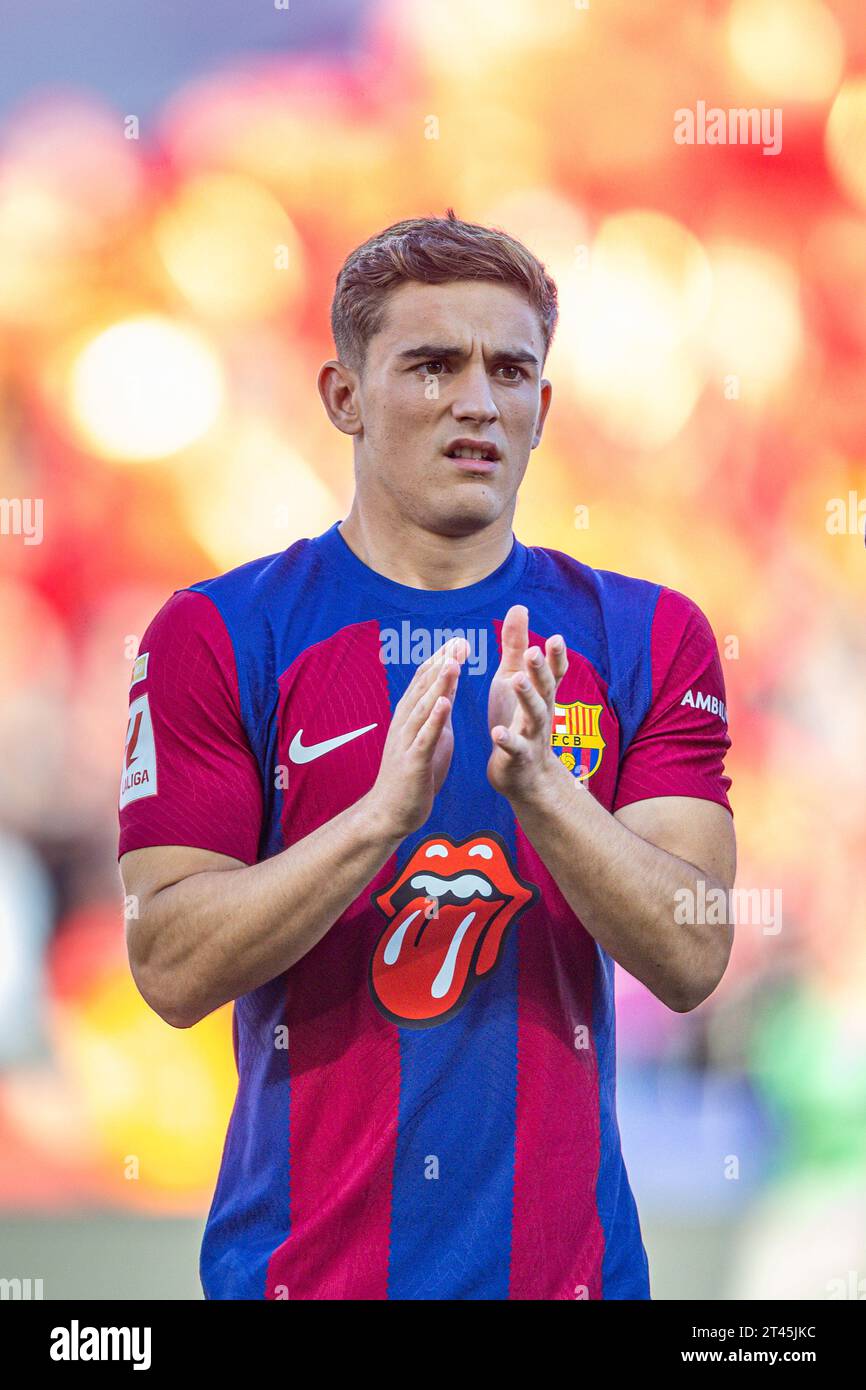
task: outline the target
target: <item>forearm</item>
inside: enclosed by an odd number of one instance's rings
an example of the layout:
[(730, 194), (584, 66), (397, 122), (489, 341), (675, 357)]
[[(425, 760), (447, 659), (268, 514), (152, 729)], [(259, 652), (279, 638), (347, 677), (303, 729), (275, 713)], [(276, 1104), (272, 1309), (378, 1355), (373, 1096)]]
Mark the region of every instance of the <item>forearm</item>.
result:
[(606, 810), (568, 773), (554, 762), (533, 791), (514, 806), (515, 815), (577, 917), (610, 956), (673, 1009), (687, 1011), (712, 992), (725, 970), (731, 947), (731, 929), (725, 925), (677, 922), (677, 893), (685, 890), (696, 895), (698, 881), (704, 881), (708, 891), (726, 887), (703, 871), (635, 835)]
[(194, 873), (154, 894), (142, 904), (138, 951), (141, 978), (155, 981), (154, 992), (164, 1004), (158, 1011), (175, 1026), (190, 1026), (219, 1006), (273, 979), (301, 959), (320, 939), (373, 878), (401, 841), (381, 823), (368, 797), (364, 797), (318, 829), (275, 856), (251, 866)]

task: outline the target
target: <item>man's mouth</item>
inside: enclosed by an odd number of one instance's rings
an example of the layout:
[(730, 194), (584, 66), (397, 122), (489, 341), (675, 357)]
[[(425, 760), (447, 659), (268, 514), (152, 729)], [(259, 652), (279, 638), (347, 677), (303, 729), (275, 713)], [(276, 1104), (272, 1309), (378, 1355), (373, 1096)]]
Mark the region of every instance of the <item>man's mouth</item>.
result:
[(446, 448), (445, 453), (446, 457), (464, 460), (474, 460), (482, 462), (498, 462), (500, 458), (499, 449), (490, 441), (474, 441), (470, 439), (459, 439)]
[(403, 1026), (422, 1028), (443, 1022), (461, 1007), (481, 976), (489, 973), (500, 959), (507, 928), (538, 893), (533, 885), (525, 884), (513, 874), (504, 844), (496, 834), (485, 834), (457, 844), (445, 835), (429, 836), (416, 850), (393, 884), (374, 900), (389, 920), (374, 948), (370, 970), (370, 987), (376, 1005), (390, 1020)]

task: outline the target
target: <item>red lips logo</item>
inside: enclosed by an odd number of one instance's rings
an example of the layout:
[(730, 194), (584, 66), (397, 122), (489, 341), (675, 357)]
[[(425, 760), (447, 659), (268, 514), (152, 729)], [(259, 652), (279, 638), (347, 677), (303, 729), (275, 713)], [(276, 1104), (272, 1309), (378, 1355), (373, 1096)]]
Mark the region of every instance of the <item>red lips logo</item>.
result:
[(440, 1025), (462, 1008), (481, 976), (488, 975), (499, 961), (508, 928), (521, 912), (539, 896), (537, 887), (521, 880), (511, 866), (506, 846), (497, 832), (484, 832), (457, 843), (445, 834), (430, 835), (421, 842), (395, 880), (374, 898), (387, 920), (370, 960), (370, 988), (375, 1005), (392, 1023), (417, 1029)]

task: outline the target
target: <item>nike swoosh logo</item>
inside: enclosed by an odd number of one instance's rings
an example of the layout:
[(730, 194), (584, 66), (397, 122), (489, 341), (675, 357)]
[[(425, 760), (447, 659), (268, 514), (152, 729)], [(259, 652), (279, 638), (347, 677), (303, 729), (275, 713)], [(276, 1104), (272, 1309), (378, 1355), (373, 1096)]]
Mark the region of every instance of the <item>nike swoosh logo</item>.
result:
[(296, 764), (303, 764), (311, 761), (375, 728), (378, 724), (374, 723), (344, 734), (307, 746), (302, 745), (303, 729), (298, 729), (293, 738), (289, 750), (289, 759)]

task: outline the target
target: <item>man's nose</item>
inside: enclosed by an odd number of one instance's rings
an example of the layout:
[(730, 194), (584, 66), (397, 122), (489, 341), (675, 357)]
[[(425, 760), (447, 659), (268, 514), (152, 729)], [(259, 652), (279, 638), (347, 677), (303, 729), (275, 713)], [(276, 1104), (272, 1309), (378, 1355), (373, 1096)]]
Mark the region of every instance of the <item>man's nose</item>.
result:
[(498, 419), (499, 411), (494, 398), (487, 369), (483, 361), (473, 361), (466, 366), (459, 376), (459, 384), (452, 406), (455, 417), (489, 420)]

